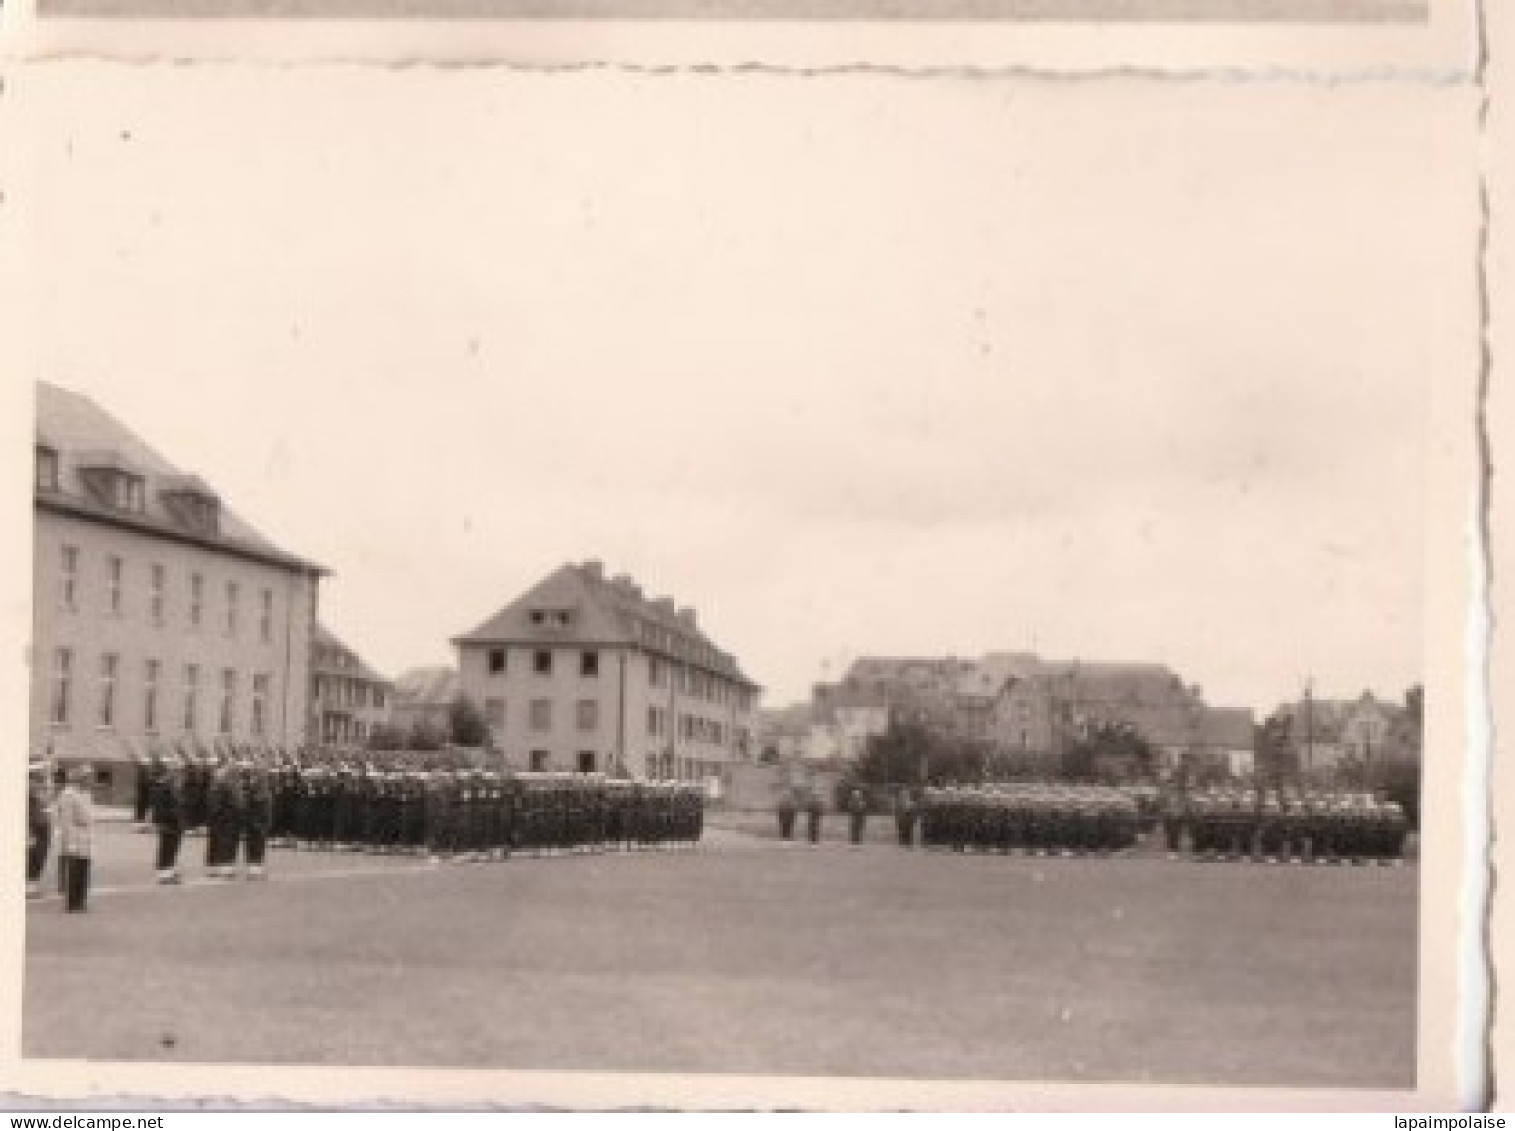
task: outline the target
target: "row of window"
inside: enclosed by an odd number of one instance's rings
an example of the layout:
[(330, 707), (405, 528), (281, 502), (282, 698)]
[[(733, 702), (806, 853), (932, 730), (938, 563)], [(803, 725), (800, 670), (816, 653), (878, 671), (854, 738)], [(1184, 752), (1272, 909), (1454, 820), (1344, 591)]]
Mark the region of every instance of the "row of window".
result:
[[(77, 546), (65, 545), (61, 547), (61, 574), (60, 605), (66, 612), (78, 613), (81, 576), (81, 554)], [(104, 558), (103, 580), (107, 606), (112, 615), (120, 617), (126, 614), (127, 569), (125, 560), (119, 555), (108, 555)], [(168, 570), (161, 562), (148, 564), (146, 591), (148, 616), (154, 626), (167, 624), (168, 587)], [(189, 627), (198, 628), (204, 624), (207, 598), (205, 576), (193, 571), (187, 578), (186, 609)], [(220, 620), (227, 635), (235, 637), (240, 630), (242, 589), (239, 581), (229, 580), (224, 583)], [(271, 588), (263, 588), (257, 597), (258, 638), (265, 643), (273, 642), (274, 618), (274, 594)]]
[[(594, 650), (581, 650), (578, 654), (579, 676), (587, 678), (597, 678), (600, 673), (600, 654)], [(554, 672), (555, 652), (549, 649), (532, 650), (532, 672), (537, 675), (550, 676)], [(507, 648), (490, 648), (487, 654), (487, 670), (490, 675), (498, 675), (505, 674), (507, 670)]]
[[(215, 734), (230, 736), (236, 732), (240, 679), (237, 670), (224, 667), (213, 687), (208, 684), (210, 673), (197, 664), (185, 664), (180, 673), (179, 710), (173, 718), (166, 717), (166, 674), (161, 660), (149, 658), (143, 661), (137, 693), (141, 695), (143, 732), (153, 734), (176, 728), (193, 735), (201, 730), (202, 691), (215, 694)], [(79, 683), (89, 675), (77, 670), (75, 650), (60, 646), (53, 653), (49, 720), (56, 726), (70, 726), (78, 715)], [(95, 692), (93, 722), (102, 729), (117, 728), (126, 677), (119, 653), (103, 653), (94, 674)], [(250, 680), (248, 731), (254, 736), (266, 736), (272, 680), (270, 673), (255, 673)]]
[(317, 674), (313, 680), (313, 700), (315, 704), (346, 708), (383, 710), (386, 705), (387, 695), (384, 687), (364, 681)]
[(737, 704), (740, 710), (749, 710), (751, 705), (750, 692), (727, 680), (684, 665), (664, 661), (652, 656), (650, 660), (649, 682), (654, 687), (661, 688), (672, 687), (675, 691), (721, 705)]
[[(751, 693), (727, 680), (684, 665), (650, 657), (649, 682), (653, 687), (662, 688), (672, 687), (676, 691), (713, 703), (725, 705), (736, 703), (742, 711), (751, 708)], [(558, 653), (550, 649), (533, 649), (531, 653), (531, 670), (534, 675), (549, 676), (553, 674)], [(599, 651), (586, 649), (577, 651), (579, 675), (584, 678), (597, 678), (601, 670)], [(508, 669), (508, 650), (502, 647), (488, 649), (486, 659), (487, 671), (490, 676), (504, 675)]]
[[(647, 756), (646, 775), (654, 779), (696, 781), (711, 777), (725, 777), (720, 763), (688, 758), (677, 758), (670, 754), (653, 754)], [(603, 761), (594, 750), (578, 750), (574, 760), (574, 767), (578, 773), (592, 773), (600, 770), (613, 771), (618, 767), (614, 754), (608, 755)], [(555, 769), (552, 752), (544, 749), (531, 749), (527, 755), (527, 768), (533, 772), (547, 772)]]
[[(554, 700), (536, 697), (528, 702), (528, 728), (535, 732), (550, 732), (553, 728), (553, 716)], [(575, 704), (575, 728), (581, 732), (594, 732), (599, 729), (600, 721), (599, 701), (591, 699), (580, 699)], [(493, 730), (502, 731), (506, 727), (507, 709), (506, 700), (499, 697), (487, 697), (485, 701), (485, 721)]]
[[(690, 714), (678, 713), (676, 717), (679, 738), (688, 741), (696, 741), (722, 745), (727, 741), (728, 735), (735, 733), (736, 728), (729, 728), (721, 722)], [(652, 737), (669, 737), (670, 712), (665, 708), (650, 705), (647, 710), (647, 734)]]

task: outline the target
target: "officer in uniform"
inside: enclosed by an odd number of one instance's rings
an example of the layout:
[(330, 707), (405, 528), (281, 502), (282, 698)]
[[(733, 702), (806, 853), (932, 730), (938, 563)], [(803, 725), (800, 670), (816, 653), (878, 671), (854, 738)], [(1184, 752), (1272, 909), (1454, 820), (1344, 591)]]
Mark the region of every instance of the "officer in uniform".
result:
[(794, 789), (786, 786), (781, 792), (778, 803), (777, 813), (780, 835), (783, 840), (792, 840), (798, 807)]
[(868, 801), (866, 793), (861, 787), (854, 785), (848, 789), (846, 796), (846, 807), (849, 818), (850, 844), (855, 847), (862, 845), (868, 811)]
[(273, 818), (273, 797), (268, 767), (245, 760), (241, 767), (240, 782), (242, 801), (240, 816), (241, 832), (246, 854), (246, 874), (249, 881), (266, 879), (265, 862), (267, 842)]
[(902, 787), (897, 791), (895, 805), (895, 817), (898, 841), (901, 846), (909, 848), (915, 845), (915, 830), (919, 820), (920, 809), (917, 797), (909, 787)]
[(180, 880), (177, 863), (185, 825), (185, 768), (179, 759), (171, 759), (155, 781), (150, 807), (152, 820), (157, 832), (156, 879), (159, 884), (178, 884)]
[(823, 810), (823, 804), (819, 791), (812, 787), (808, 793), (806, 801), (807, 827), (808, 842), (813, 846), (820, 843)]

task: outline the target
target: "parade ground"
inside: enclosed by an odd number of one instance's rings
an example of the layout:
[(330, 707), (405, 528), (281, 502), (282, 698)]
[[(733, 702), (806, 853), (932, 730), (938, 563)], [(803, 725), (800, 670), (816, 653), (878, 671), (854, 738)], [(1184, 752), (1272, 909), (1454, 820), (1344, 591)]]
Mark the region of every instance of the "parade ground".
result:
[(1417, 868), (1172, 862), (1155, 853), (1112, 859), (966, 856), (901, 849), (886, 842), (884, 821), (859, 849), (842, 844), (836, 818), (819, 846), (779, 842), (763, 822), (717, 819), (697, 849), (434, 865), (417, 858), (274, 850), (269, 882), (202, 880), (203, 840), (185, 842), (183, 887), (152, 884), (152, 838), (115, 821), (97, 827), (95, 891), (86, 915), (64, 915), (55, 895), (28, 905), (23, 1054), (35, 1058), (962, 1078), (1122, 1080), (1243, 1086), (1410, 1087), (1414, 1081)]

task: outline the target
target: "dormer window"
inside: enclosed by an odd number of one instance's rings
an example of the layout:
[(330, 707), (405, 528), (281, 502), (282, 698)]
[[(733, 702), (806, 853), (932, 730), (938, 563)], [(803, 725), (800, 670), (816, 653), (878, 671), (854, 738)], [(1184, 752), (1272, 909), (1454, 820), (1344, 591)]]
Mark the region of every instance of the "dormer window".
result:
[(53, 447), (38, 444), (35, 450), (35, 460), (36, 488), (41, 490), (56, 491), (59, 487), (59, 463), (57, 451)]
[(145, 491), (143, 477), (113, 458), (100, 458), (98, 462), (81, 464), (79, 471), (80, 478), (88, 492), (98, 503), (116, 510), (141, 514), (145, 508)]
[(164, 506), (179, 524), (199, 534), (213, 536), (219, 534), (219, 500), (212, 492), (196, 479), (173, 480), (166, 486), (161, 495)]

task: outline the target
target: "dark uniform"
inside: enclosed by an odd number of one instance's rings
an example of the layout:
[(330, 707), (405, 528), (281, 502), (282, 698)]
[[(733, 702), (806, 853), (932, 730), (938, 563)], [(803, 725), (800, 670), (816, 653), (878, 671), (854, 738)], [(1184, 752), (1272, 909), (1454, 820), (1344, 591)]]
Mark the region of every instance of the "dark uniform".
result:
[(180, 879), (177, 867), (177, 862), (185, 827), (184, 767), (177, 762), (166, 766), (155, 782), (150, 806), (152, 820), (157, 832), (156, 873), (157, 882), (164, 884), (178, 883)]
[(901, 846), (913, 847), (915, 838), (915, 830), (919, 816), (919, 809), (915, 795), (909, 789), (901, 789), (896, 797), (895, 817), (898, 840)]
[(273, 819), (273, 793), (268, 770), (260, 765), (247, 765), (242, 769), (240, 784), (243, 801), (240, 812), (240, 832), (244, 844), (248, 879), (262, 879), (265, 875), (265, 859), (267, 842)]
[(207, 848), (205, 861), (208, 874), (216, 878), (234, 878), (241, 829), (243, 802), (241, 785), (236, 771), (230, 764), (222, 764), (214, 771), (207, 793)]
[(849, 818), (850, 843), (855, 846), (862, 844), (868, 812), (868, 799), (865, 791), (858, 787), (853, 787), (847, 792), (846, 805)]
[(813, 845), (818, 844), (820, 839), (823, 810), (823, 805), (818, 792), (813, 791), (808, 795), (806, 808), (807, 816), (807, 833), (809, 842)]
[(33, 764), (28, 775), (27, 858), (27, 895), (32, 898), (40, 896), (40, 881), (46, 865), (52, 838), (51, 801), (44, 768), (41, 764)]
[(781, 839), (792, 840), (798, 807), (793, 789), (786, 788), (782, 793), (778, 803), (777, 814)]

